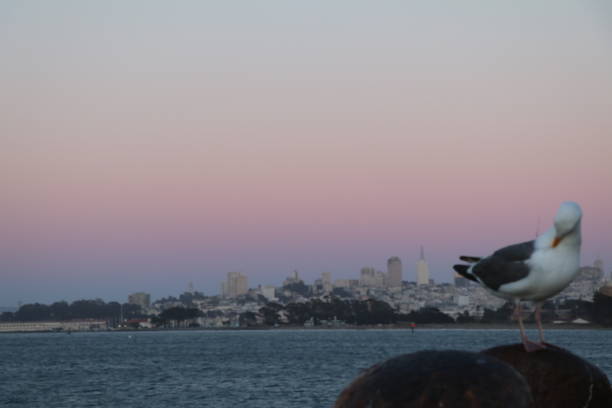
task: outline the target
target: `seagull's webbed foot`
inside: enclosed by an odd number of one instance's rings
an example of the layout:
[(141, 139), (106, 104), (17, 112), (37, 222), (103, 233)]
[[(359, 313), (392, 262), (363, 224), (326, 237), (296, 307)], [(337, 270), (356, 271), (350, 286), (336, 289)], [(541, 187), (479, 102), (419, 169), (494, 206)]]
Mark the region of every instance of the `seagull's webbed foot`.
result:
[(522, 341), (526, 352), (534, 352), (540, 350), (546, 349), (546, 347), (544, 344), (540, 343), (533, 342), (525, 338), (523, 341)]
[[(528, 338), (523, 324), (522, 317), (522, 311), (521, 304), (518, 298), (515, 302), (516, 306), (513, 315), (517, 318), (520, 331), (520, 336), (526, 352), (532, 352), (540, 350), (547, 348), (546, 347), (543, 342), (539, 343), (532, 342)], [(540, 337), (543, 341), (542, 333), (540, 331)]]

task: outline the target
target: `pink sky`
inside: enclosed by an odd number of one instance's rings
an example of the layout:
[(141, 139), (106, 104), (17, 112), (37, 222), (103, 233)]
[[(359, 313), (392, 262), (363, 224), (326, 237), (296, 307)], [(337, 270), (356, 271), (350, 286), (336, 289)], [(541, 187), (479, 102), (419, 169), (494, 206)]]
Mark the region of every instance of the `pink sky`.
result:
[(612, 262), (612, 193), (612, 49), (611, 10), (605, 1), (581, 4), (520, 2), (503, 5), (360, 4), (329, 5), (325, 2), (216, 5), (186, 3), (180, 8), (163, 2), (86, 4), (61, 2), (7, 2), (0, 6), (0, 70), (1, 198), (0, 306), (25, 302), (98, 297), (123, 300), (132, 291), (147, 291), (158, 297), (182, 292), (189, 281), (209, 295), (216, 292), (227, 271), (239, 271), (249, 276), (250, 284), (278, 284), (295, 268), (310, 282), (327, 270), (335, 278), (356, 278), (362, 265), (385, 269), (387, 257), (398, 255), (403, 261), (405, 279), (413, 280), (419, 245), (423, 244), (435, 280), (450, 281), (452, 264), (461, 253), (481, 255), (508, 244), (533, 238), (537, 228), (548, 228), (560, 202), (574, 199), (583, 206), (583, 265), (601, 256), (609, 273)]

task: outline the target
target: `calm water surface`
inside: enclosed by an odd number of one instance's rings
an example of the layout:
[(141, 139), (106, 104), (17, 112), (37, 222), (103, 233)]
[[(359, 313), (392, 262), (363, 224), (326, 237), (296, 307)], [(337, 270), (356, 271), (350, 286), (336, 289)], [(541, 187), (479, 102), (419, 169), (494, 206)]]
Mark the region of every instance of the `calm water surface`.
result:
[[(513, 343), (518, 340), (518, 330), (435, 330), (419, 329), (413, 334), (407, 330), (291, 330), (235, 331), (121, 332), (55, 334), (0, 334), (0, 406), (7, 407), (319, 407), (330, 407), (342, 389), (364, 369), (379, 361), (401, 354), (427, 349), (458, 349), (476, 351), (502, 344)], [(612, 379), (612, 331), (580, 330), (546, 330), (547, 341), (566, 348), (596, 364)]]

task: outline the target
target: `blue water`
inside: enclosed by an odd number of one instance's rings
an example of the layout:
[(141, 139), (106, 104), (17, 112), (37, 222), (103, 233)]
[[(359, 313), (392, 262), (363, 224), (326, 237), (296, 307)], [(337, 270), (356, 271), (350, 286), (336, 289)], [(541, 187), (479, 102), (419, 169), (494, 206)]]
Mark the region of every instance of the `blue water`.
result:
[[(498, 345), (517, 342), (518, 330), (433, 330), (419, 329), (413, 334), (407, 330), (278, 330), (244, 331), (111, 332), (60, 334), (0, 334), (0, 407), (166, 407), (330, 407), (344, 387), (364, 369), (375, 363), (396, 355), (427, 349), (457, 349), (477, 351)], [(546, 330), (547, 341), (570, 350), (597, 365), (612, 379), (612, 331), (578, 330)]]

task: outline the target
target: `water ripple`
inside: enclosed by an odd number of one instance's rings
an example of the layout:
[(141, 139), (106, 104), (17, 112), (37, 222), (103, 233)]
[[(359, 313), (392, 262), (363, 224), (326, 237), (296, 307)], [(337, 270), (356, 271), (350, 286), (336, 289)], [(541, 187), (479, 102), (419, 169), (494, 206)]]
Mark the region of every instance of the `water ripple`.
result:
[[(459, 349), (475, 351), (501, 344), (517, 342), (517, 330), (422, 330), (413, 333), (407, 330), (314, 330), (208, 331), (114, 333), (34, 334), (4, 334), (0, 336), (0, 405), (11, 408), (24, 407), (194, 407), (315, 407), (330, 406), (343, 388), (363, 370), (377, 362), (396, 355), (426, 349)], [(549, 341), (566, 348), (598, 365), (608, 376), (612, 376), (612, 356), (608, 352), (610, 331), (582, 330), (547, 330)]]

